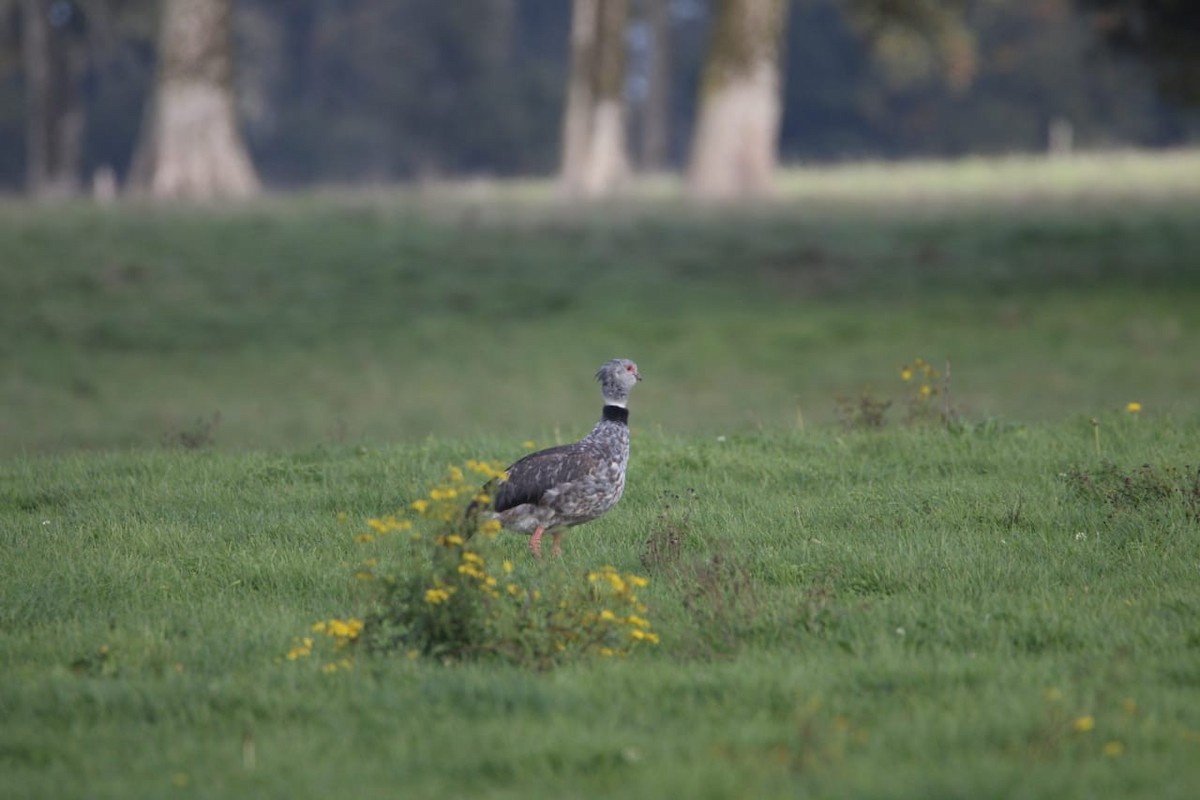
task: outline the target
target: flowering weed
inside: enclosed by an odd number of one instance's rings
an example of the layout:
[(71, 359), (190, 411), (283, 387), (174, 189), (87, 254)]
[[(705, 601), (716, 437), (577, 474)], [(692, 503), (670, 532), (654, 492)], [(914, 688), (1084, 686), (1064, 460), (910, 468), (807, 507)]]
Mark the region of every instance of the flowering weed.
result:
[[(918, 357), (900, 366), (898, 373), (902, 386), (901, 394), (905, 410), (905, 424), (939, 422), (949, 425), (958, 418), (950, 402), (950, 366), (948, 361), (944, 373), (922, 358)], [(884, 427), (887, 421), (887, 413), (895, 404), (892, 399), (877, 396), (871, 388), (864, 388), (857, 398), (837, 397), (835, 412), (842, 425), (849, 429), (876, 429)]]
[(290, 660), (306, 659), (315, 651), (313, 637), (323, 637), (334, 657), (322, 668), (329, 672), (351, 664), (349, 654), (359, 651), (433, 658), (448, 662), (494, 657), (543, 671), (582, 656), (623, 657), (640, 647), (659, 643), (637, 591), (648, 586), (648, 579), (605, 566), (576, 577), (535, 573), (523, 559), (507, 559), (497, 536), (502, 526), (477, 511), (487, 504), (489, 488), (506, 477), (502, 469), (490, 463), (470, 460), (463, 466), (450, 466), (446, 478), (402, 512), (367, 521), (368, 531), (356, 535), (356, 541), (372, 551), (355, 569), (354, 578), (365, 589), (363, 617), (320, 622), (287, 654)]

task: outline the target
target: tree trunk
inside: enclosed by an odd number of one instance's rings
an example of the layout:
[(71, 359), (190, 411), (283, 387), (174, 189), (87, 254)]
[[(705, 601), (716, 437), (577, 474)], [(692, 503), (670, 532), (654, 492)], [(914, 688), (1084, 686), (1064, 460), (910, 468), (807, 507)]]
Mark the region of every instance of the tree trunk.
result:
[(563, 153), (560, 186), (566, 196), (596, 197), (612, 193), (628, 174), (624, 110), (625, 39), (628, 0), (574, 0), (571, 36), (571, 62), (563, 130)]
[(669, 139), (670, 99), (670, 27), (669, 0), (645, 0), (644, 7), (647, 25), (651, 33), (651, 48), (649, 56), (647, 91), (642, 113), (641, 140), (641, 166), (646, 171), (662, 170), (667, 162)]
[(688, 174), (689, 193), (698, 199), (721, 200), (765, 195), (771, 191), (777, 162), (777, 143), (781, 112), (780, 50), (787, 9), (787, 0), (718, 0), (713, 31), (705, 63), (699, 101), (699, 111)]
[(27, 189), (35, 196), (67, 196), (79, 193), (85, 118), (80, 84), (86, 65), (86, 47), (82, 34), (84, 25), (80, 11), (70, 4), (53, 10), (48, 0), (22, 0), (22, 51), (27, 109), (26, 122)]
[(233, 89), (232, 40), (232, 0), (165, 0), (160, 25), (158, 51), (159, 64), (154, 96), (148, 105), (130, 181), (134, 189), (155, 197), (201, 199), (250, 196), (259, 190), (259, 181), (237, 126)]

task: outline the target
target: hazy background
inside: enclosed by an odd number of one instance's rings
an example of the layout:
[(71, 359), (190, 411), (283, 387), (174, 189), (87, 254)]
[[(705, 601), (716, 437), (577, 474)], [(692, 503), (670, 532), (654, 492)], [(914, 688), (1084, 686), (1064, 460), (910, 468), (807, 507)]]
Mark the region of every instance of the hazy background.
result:
[[(782, 48), (783, 112), (777, 147), (784, 162), (951, 156), (1045, 151), (1054, 120), (1070, 123), (1075, 147), (1164, 147), (1195, 142), (1200, 123), (1181, 95), (1178, 64), (1158, 62), (1177, 51), (1200, 50), (1175, 18), (1160, 23), (1169, 35), (1154, 30), (1156, 6), (1196, 23), (1189, 2), (1073, 2), (1069, 0), (968, 0), (893, 4), (864, 0), (797, 0), (790, 2)], [(385, 182), (425, 177), (551, 175), (558, 169), (567, 78), (571, 2), (537, 0), (238, 0), (232, 5), (238, 118), (260, 177), (269, 186), (292, 187), (320, 183)], [(57, 46), (70, 50), (85, 119), (81, 138), (80, 170), (86, 184), (96, 169), (110, 164), (122, 180), (128, 171), (156, 68), (157, 3), (146, 0), (40, 1), (57, 22)], [(702, 66), (715, 4), (698, 0), (670, 0), (658, 39), (647, 2), (632, 2), (626, 27), (627, 61), (624, 84), (632, 161), (655, 168), (680, 168), (688, 157)], [(21, 54), (21, 15), (40, 2), (0, 1), (0, 187), (19, 192), (26, 180), (26, 75)], [(669, 50), (665, 92), (660, 101), (649, 96), (653, 54), (659, 45)], [(663, 104), (665, 143), (647, 143), (642, 131), (650, 103)], [(1138, 48), (1112, 46), (1128, 30), (1141, 31)]]

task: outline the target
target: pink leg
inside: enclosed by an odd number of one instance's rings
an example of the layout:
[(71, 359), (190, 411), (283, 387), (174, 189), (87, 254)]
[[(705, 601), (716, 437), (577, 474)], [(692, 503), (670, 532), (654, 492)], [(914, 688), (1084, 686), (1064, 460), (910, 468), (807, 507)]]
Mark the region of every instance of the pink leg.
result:
[(552, 534), (552, 545), (551, 554), (556, 557), (561, 557), (562, 553), (560, 544), (563, 535), (562, 531), (557, 531)]
[(541, 557), (541, 539), (544, 533), (544, 528), (540, 526), (533, 533), (529, 543), (530, 550), (534, 557), (540, 559)]

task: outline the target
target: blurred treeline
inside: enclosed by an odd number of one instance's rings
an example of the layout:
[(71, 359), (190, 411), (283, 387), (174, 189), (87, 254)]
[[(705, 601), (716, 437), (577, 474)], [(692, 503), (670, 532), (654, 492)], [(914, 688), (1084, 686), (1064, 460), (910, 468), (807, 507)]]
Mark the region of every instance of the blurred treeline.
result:
[[(551, 174), (559, 166), (568, 66), (572, 3), (562, 0), (235, 0), (235, 82), (240, 122), (260, 177), (275, 186), (471, 175)], [(1200, 119), (1160, 86), (1148, 62), (1104, 47), (1094, 11), (1076, 0), (962, 0), (946, 3), (947, 25), (876, 24), (869, 10), (889, 5), (848, 0), (792, 0), (784, 38), (780, 156), (784, 161), (1042, 151), (1056, 129), (1079, 147), (1179, 145), (1200, 138)], [(154, 81), (158, 3), (153, 0), (60, 0), (53, 5), (58, 32), (83, 76), (82, 172), (86, 176), (107, 165), (126, 175)], [(703, 0), (669, 0), (666, 29), (670, 66), (665, 102), (666, 152), (639, 133), (655, 93), (646, 91), (656, 38), (645, 0), (634, 0), (627, 30), (628, 65), (625, 80), (633, 164), (672, 168), (686, 162), (713, 8)], [(26, 178), (26, 99), (18, 0), (0, 0), (0, 187), (19, 190)], [(937, 7), (934, 0), (909, 5)]]

